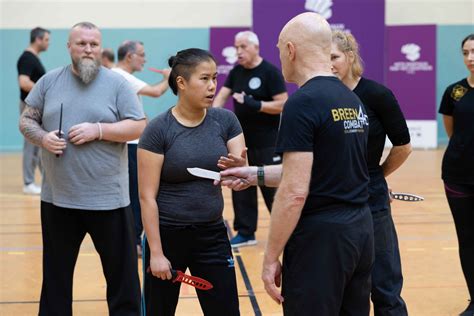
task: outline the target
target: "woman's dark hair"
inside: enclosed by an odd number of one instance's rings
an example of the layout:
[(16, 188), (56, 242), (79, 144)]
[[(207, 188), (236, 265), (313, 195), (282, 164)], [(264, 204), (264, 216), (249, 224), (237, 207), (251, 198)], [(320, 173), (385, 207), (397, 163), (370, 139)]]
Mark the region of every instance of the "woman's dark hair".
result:
[(178, 76), (181, 76), (187, 80), (189, 79), (193, 71), (196, 66), (203, 62), (212, 61), (216, 63), (214, 56), (208, 51), (196, 48), (191, 48), (185, 50), (179, 51), (176, 55), (169, 58), (168, 63), (171, 68), (171, 72), (168, 81), (170, 87), (175, 95), (177, 95), (177, 85), (176, 80)]
[(464, 44), (469, 40), (474, 40), (474, 33), (471, 34), (464, 38), (461, 44), (461, 49), (463, 49)]

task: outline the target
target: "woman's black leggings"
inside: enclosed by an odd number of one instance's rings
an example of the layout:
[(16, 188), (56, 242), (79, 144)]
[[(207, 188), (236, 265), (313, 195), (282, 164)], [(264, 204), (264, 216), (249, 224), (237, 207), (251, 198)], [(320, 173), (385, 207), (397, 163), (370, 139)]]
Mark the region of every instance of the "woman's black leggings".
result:
[[(188, 267), (192, 275), (200, 277), (210, 282), (214, 286), (210, 291), (196, 290), (203, 314), (207, 316), (239, 316), (239, 305), (233, 256), (227, 234), (227, 229), (222, 221), (218, 223), (199, 225), (186, 225), (170, 227), (160, 226), (160, 235), (164, 254), (171, 263), (173, 269), (185, 272)], [(149, 249), (148, 242), (145, 237), (143, 254), (144, 272), (144, 291), (142, 299), (143, 316), (171, 316), (175, 314), (180, 292), (180, 282), (163, 281), (146, 271), (150, 263)]]
[(462, 268), (467, 284), (471, 300), (474, 299), (474, 184), (455, 184), (445, 182), (445, 190), (447, 198), (454, 220), (458, 239), (460, 259)]

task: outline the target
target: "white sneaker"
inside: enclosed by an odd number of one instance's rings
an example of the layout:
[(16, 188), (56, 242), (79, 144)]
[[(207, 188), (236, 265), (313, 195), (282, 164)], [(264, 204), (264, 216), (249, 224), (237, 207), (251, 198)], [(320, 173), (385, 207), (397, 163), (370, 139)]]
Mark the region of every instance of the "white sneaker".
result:
[(24, 186), (23, 188), (23, 192), (24, 194), (33, 195), (37, 195), (41, 194), (41, 187), (37, 186), (35, 183), (31, 183), (29, 184)]

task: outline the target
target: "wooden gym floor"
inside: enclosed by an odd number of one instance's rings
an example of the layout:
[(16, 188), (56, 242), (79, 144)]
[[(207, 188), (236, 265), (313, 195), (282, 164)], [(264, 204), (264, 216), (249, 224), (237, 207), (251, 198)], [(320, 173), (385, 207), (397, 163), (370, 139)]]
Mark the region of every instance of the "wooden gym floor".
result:
[[(440, 174), (440, 168), (443, 150), (426, 151), (418, 150), (413, 152), (406, 164), (387, 180), (394, 191), (415, 193), (426, 197), (424, 202), (413, 203), (396, 201), (392, 204), (392, 210), (398, 233), (405, 281), (402, 295), (407, 303), (410, 315), (417, 316), (456, 315), (467, 306), (468, 295), (459, 262), (457, 243), (453, 221), (444, 194)], [(37, 315), (41, 281), (42, 250), (39, 208), (39, 197), (22, 195), (21, 170), (21, 154), (2, 154), (0, 161), (0, 315)], [(281, 308), (266, 295), (260, 277), (262, 256), (269, 225), (269, 215), (261, 201), (257, 235), (258, 243), (255, 247), (244, 247), (234, 252), (236, 263), (241, 315), (282, 315)], [(102, 272), (99, 258), (88, 236), (83, 243), (75, 271), (73, 308), (75, 315), (107, 315), (105, 296), (105, 282)], [(201, 311), (193, 288), (183, 285), (176, 315), (202, 315)], [(231, 225), (233, 216), (229, 190), (225, 189), (225, 218)]]

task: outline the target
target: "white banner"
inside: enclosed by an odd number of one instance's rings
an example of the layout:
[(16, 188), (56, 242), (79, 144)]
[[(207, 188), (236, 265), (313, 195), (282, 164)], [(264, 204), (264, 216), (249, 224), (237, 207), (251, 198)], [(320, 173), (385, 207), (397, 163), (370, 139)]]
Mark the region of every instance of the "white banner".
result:
[[(437, 120), (407, 120), (407, 125), (409, 129), (412, 147), (419, 149), (433, 149), (437, 148)], [(393, 147), (387, 136), (385, 147)]]

